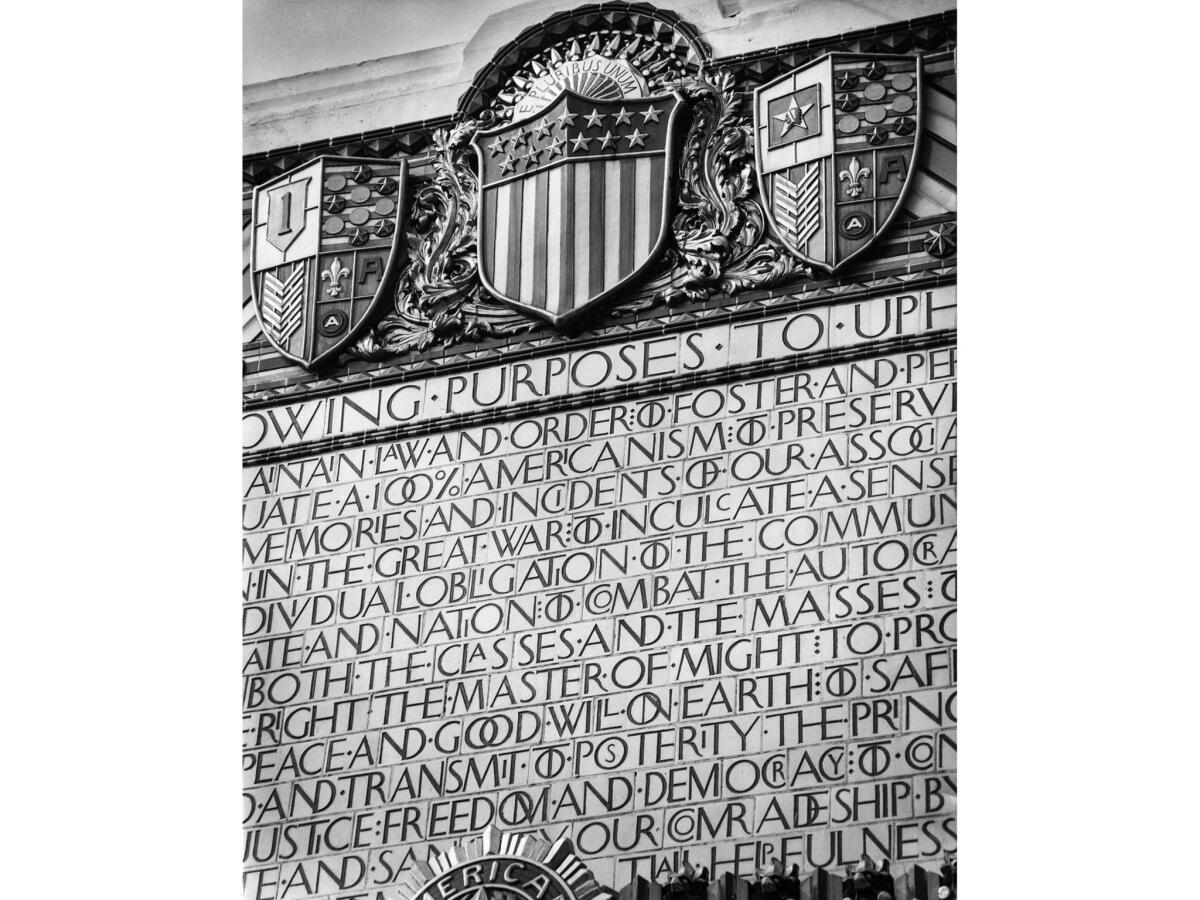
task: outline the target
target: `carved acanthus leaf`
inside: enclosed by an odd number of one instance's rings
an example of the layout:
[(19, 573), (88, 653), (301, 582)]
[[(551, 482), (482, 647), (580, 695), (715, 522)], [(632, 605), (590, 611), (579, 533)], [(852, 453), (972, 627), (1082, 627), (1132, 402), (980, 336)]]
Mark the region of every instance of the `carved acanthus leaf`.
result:
[[(654, 273), (624, 301), (609, 310), (614, 315), (770, 285), (813, 275), (810, 270), (769, 237), (754, 174), (752, 127), (748, 118), (739, 114), (739, 98), (729, 71), (721, 71), (711, 80), (703, 73), (664, 85), (682, 92), (692, 110), (692, 121), (680, 156), (671, 240)], [(363, 359), (383, 359), (410, 351), (522, 333), (541, 327), (541, 322), (493, 299), (483, 288), (478, 269), (476, 208), (479, 186), (470, 140), (480, 124), (471, 119), (435, 135), (431, 178), (414, 192), (411, 213), (410, 263), (399, 280), (395, 308), (351, 348), (351, 354)]]
[(474, 120), (465, 121), (448, 131), (442, 129), (433, 135), (432, 177), (414, 192), (409, 221), (415, 239), (410, 249), (410, 261), (399, 281), (394, 309), (352, 347), (351, 354), (366, 359), (381, 359), (408, 351), (528, 331), (538, 324), (491, 299), (484, 291), (478, 274), (476, 204), (479, 187), (470, 140), (479, 126)]
[(712, 294), (767, 286), (813, 273), (766, 236), (766, 216), (756, 196), (751, 123), (739, 114), (737, 93), (730, 72), (721, 70), (712, 81), (702, 74), (668, 85), (685, 95), (693, 112), (693, 122), (685, 140), (679, 168), (677, 211), (672, 224), (674, 246), (667, 251), (657, 276), (639, 290), (634, 301), (622, 305), (618, 310), (645, 309), (663, 302), (669, 304), (704, 298)]

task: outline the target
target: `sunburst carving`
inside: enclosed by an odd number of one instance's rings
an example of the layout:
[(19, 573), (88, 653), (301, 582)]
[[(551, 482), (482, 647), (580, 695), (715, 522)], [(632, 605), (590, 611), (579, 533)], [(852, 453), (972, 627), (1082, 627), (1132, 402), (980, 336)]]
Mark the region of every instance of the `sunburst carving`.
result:
[(689, 65), (696, 65), (688, 53), (680, 54), (677, 45), (679, 38), (671, 32), (652, 36), (625, 29), (610, 28), (597, 31), (588, 38), (570, 37), (543, 49), (529, 59), (496, 94), (491, 113), (501, 119), (518, 120), (537, 113), (553, 102), (564, 87), (592, 99), (607, 100), (643, 96), (656, 92), (667, 81), (681, 77)]
[(564, 88), (594, 100), (616, 100), (628, 97), (644, 97), (648, 92), (646, 80), (628, 59), (589, 54), (578, 59), (565, 59), (534, 80), (524, 95), (514, 103), (512, 119), (521, 119), (540, 112), (555, 101)]

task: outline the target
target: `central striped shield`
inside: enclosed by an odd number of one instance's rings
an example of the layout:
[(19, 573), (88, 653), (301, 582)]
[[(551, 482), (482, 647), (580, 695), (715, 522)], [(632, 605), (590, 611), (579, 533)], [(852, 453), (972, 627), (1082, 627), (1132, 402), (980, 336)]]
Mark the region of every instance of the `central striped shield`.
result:
[(683, 97), (676, 93), (601, 102), (564, 90), (552, 105), (530, 118), (476, 134), (473, 140), (480, 157), (479, 264), (483, 285), (499, 299), (560, 325), (634, 281), (655, 260), (666, 239), (670, 214), (671, 174), (674, 168), (675, 127)]

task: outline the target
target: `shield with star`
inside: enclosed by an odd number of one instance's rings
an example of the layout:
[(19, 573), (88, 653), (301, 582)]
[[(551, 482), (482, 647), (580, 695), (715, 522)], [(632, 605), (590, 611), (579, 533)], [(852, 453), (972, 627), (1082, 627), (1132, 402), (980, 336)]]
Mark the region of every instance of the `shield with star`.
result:
[(835, 53), (821, 57), (755, 90), (754, 124), (760, 193), (774, 234), (795, 256), (832, 274), (868, 250), (896, 216), (911, 180), (915, 150), (921, 133), (921, 64), (917, 56)]
[(479, 270), (485, 289), (504, 302), (560, 325), (592, 308), (636, 280), (654, 262), (666, 241), (670, 217), (672, 174), (675, 167), (675, 133), (683, 98), (676, 92), (601, 102), (564, 89), (548, 107), (528, 118), (475, 134), (473, 140), (480, 158), (480, 193), (478, 214)]
[(403, 261), (402, 225), (406, 207), (407, 161), (321, 156), (255, 189), (253, 202), (252, 289), (257, 314), (264, 336), (285, 357), (311, 369), (332, 358), (362, 330), (391, 293)]

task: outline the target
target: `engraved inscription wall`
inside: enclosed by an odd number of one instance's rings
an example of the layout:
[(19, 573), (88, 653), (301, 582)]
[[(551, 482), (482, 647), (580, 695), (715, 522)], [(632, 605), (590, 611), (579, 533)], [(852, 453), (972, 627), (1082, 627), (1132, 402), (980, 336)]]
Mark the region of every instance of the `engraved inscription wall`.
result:
[(773, 856), (802, 867), (841, 868), (865, 853), (899, 862), (936, 859), (955, 847), (956, 349), (927, 346), (708, 384), (681, 372), (659, 393), (512, 416), (246, 467), (244, 490), (244, 752), (247, 897), (385, 897), (415, 859), (486, 827), (568, 833), (600, 882), (618, 888), (636, 874), (663, 878), (686, 853), (691, 863), (746, 876)]

